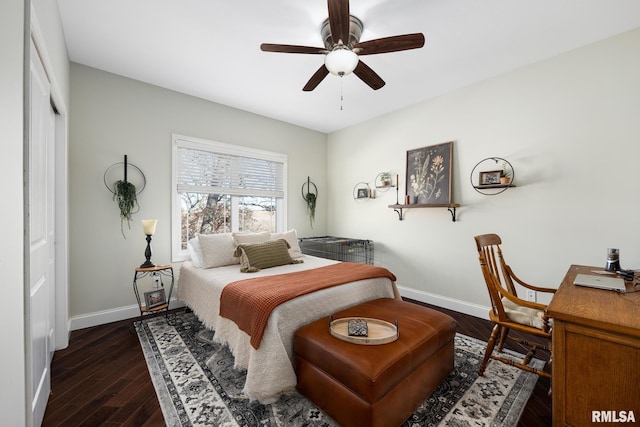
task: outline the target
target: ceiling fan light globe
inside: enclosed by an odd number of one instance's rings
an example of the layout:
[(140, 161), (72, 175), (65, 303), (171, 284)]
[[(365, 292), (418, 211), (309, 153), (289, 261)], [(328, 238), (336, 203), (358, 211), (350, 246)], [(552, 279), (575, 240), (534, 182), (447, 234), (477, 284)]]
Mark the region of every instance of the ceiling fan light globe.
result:
[(325, 57), (325, 66), (329, 71), (330, 73), (341, 77), (350, 74), (356, 67), (359, 60), (357, 54), (346, 48), (338, 48), (328, 53)]

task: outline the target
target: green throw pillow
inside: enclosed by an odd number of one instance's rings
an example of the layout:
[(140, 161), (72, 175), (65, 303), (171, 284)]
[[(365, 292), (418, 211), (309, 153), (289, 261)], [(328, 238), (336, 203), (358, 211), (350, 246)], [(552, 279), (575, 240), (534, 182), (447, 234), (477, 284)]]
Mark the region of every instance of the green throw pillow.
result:
[(293, 260), (288, 252), (289, 246), (288, 242), (284, 239), (251, 244), (242, 244), (237, 247), (233, 256), (240, 257), (241, 272), (256, 272), (263, 268), (267, 268), (289, 264), (294, 264), (304, 262), (301, 260)]

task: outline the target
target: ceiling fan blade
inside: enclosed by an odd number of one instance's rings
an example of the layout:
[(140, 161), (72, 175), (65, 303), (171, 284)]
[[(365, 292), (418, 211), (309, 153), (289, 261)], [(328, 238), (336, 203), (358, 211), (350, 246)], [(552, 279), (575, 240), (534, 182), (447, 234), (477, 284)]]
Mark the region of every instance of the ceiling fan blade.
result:
[(350, 17), (349, 15), (349, 0), (328, 0), (328, 7), (329, 21), (333, 43), (338, 43), (341, 39), (346, 46), (349, 42)]
[(328, 69), (323, 64), (313, 75), (304, 87), (302, 91), (311, 91), (315, 89), (319, 84), (329, 73)]
[(354, 70), (354, 74), (373, 89), (376, 90), (382, 88), (385, 84), (384, 80), (368, 66), (361, 61), (359, 61), (358, 64)]
[(293, 53), (306, 54), (325, 54), (328, 52), (325, 48), (302, 46), (292, 45), (275, 44), (263, 43), (260, 47), (262, 51), (269, 52)]
[(354, 51), (359, 55), (366, 55), (393, 52), (414, 49), (423, 47), (426, 39), (422, 33), (414, 33), (410, 34), (400, 35), (366, 41), (354, 44)]

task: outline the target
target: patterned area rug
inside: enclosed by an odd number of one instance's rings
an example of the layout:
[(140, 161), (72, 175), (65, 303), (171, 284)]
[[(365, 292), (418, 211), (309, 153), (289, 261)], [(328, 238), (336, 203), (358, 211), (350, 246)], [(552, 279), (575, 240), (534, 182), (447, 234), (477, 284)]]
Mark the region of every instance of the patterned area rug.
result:
[[(234, 360), (228, 348), (212, 341), (213, 332), (206, 329), (192, 313), (178, 313), (172, 325), (168, 325), (164, 317), (149, 318), (135, 325), (167, 426), (288, 426), (336, 426), (334, 422), (304, 397), (295, 391), (285, 394), (275, 404), (265, 405), (243, 398), (244, 372), (233, 368)], [(538, 376), (495, 361), (489, 363), (484, 377), (479, 377), (476, 372), (483, 355), (486, 343), (458, 334), (455, 338), (455, 369), (437, 389), (405, 422), (402, 426), (515, 426), (537, 381)], [(542, 366), (543, 362), (534, 359), (535, 364)]]

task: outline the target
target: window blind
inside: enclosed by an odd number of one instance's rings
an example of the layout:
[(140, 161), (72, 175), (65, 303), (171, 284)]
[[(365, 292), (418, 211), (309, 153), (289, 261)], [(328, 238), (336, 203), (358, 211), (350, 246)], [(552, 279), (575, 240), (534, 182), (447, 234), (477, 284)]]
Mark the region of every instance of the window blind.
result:
[(177, 173), (176, 180), (178, 192), (191, 192), (225, 194), (245, 196), (284, 197), (284, 164), (273, 160), (231, 154), (179, 146), (177, 150)]

